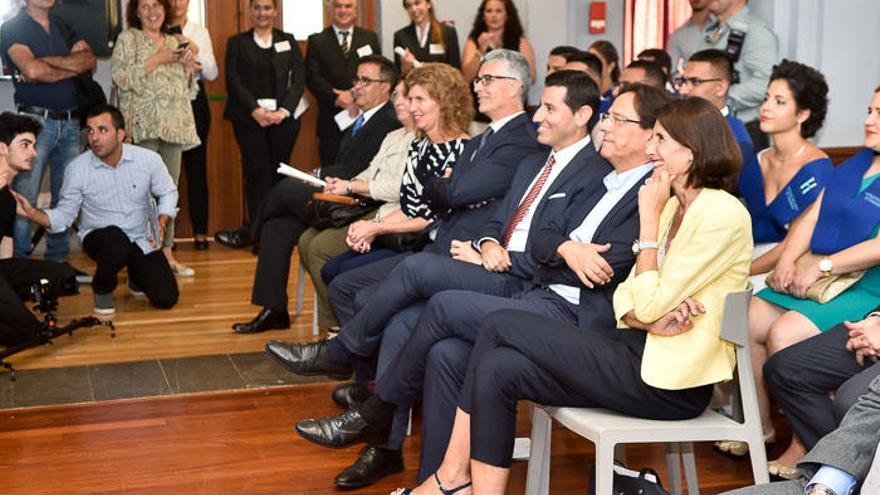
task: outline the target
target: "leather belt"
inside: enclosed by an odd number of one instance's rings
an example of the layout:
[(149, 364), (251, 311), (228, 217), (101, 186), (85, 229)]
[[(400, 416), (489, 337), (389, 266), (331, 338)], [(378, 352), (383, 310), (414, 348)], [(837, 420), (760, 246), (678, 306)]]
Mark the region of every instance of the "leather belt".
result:
[(44, 118), (56, 120), (66, 120), (79, 119), (81, 114), (80, 110), (76, 109), (63, 111), (49, 109), (40, 107), (25, 105), (18, 105), (17, 108), (18, 112), (23, 113), (40, 116)]

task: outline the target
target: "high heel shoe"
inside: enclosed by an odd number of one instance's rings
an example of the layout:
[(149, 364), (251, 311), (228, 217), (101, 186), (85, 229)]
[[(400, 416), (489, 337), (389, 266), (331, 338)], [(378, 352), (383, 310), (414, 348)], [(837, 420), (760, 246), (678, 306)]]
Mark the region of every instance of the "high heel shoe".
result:
[[(435, 481), (442, 495), (451, 495), (462, 490), (466, 489), (472, 485), (471, 481), (456, 487), (450, 489), (446, 489), (443, 485), (436, 471), (433, 475)], [(413, 489), (411, 488), (406, 488), (402, 489), (399, 489), (391, 493), (391, 495), (408, 495), (412, 493)]]
[[(735, 457), (741, 457), (746, 455), (749, 451), (748, 444), (742, 441), (728, 440), (715, 442), (715, 448), (722, 453)], [(775, 443), (775, 430), (764, 433), (763, 438), (765, 444), (771, 444)]]
[(799, 476), (799, 472), (797, 468), (790, 467), (777, 460), (767, 462), (768, 471), (771, 476), (775, 476), (781, 480), (796, 480)]

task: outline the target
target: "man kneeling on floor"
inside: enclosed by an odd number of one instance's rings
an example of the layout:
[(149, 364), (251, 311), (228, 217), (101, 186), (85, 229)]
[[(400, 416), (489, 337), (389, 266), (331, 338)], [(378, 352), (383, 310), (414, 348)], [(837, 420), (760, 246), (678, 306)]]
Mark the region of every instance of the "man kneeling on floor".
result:
[[(66, 169), (59, 202), (55, 208), (46, 210), (36, 208), (20, 195), (15, 195), (18, 214), (46, 228), (52, 233), (65, 231), (81, 213), (78, 234), (84, 250), (97, 264), (92, 284), (95, 299), (94, 313), (106, 315), (116, 313), (113, 292), (117, 285), (117, 274), (124, 267), (128, 267), (128, 290), (133, 295), (145, 295), (154, 306), (165, 309), (173, 307), (178, 299), (178, 287), (173, 273), (160, 249), (168, 221), (175, 216), (178, 192), (159, 155), (143, 148), (123, 143), (126, 134), (123, 116), (116, 107), (98, 104), (87, 112), (86, 128), (90, 149), (69, 163)], [(152, 205), (154, 196), (158, 206)]]

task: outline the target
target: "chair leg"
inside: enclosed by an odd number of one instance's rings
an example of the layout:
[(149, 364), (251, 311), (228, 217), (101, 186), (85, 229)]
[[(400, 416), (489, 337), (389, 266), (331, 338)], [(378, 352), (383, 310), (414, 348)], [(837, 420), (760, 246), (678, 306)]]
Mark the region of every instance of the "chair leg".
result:
[(305, 283), (306, 278), (305, 269), (302, 264), (298, 262), (298, 271), (296, 292), (295, 313), (296, 316), (302, 314), (303, 308), (303, 303)]
[(685, 472), (688, 495), (699, 495), (699, 485), (696, 467), (695, 457), (692, 442), (680, 443), (681, 455)]
[(760, 430), (758, 435), (751, 435), (755, 437), (748, 441), (749, 447), (749, 452), (755, 484), (765, 484), (770, 482), (767, 466), (767, 461), (766, 448)]
[(312, 336), (316, 336), (320, 334), (318, 319), (318, 303), (316, 295), (313, 295), (313, 307), (312, 330)]
[(666, 444), (666, 455), (667, 472), (669, 483), (669, 491), (674, 495), (682, 495), (681, 472), (681, 456), (680, 445), (677, 443), (671, 442)]
[(543, 409), (539, 407), (533, 407), (531, 441), (526, 484), (526, 495), (548, 495), (549, 491), (551, 440), (552, 420), (549, 414)]
[(595, 471), (596, 485), (596, 495), (611, 495), (613, 492), (613, 479), (614, 453), (615, 445), (607, 441), (603, 441), (599, 440), (596, 444), (596, 467)]

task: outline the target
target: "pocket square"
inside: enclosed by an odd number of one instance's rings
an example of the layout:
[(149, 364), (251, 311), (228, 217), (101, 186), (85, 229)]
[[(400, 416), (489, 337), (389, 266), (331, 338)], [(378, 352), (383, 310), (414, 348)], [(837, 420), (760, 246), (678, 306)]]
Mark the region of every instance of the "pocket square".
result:
[(560, 198), (564, 198), (566, 197), (566, 193), (562, 192), (561, 193), (557, 193), (552, 195), (548, 197), (548, 200), (556, 199)]

